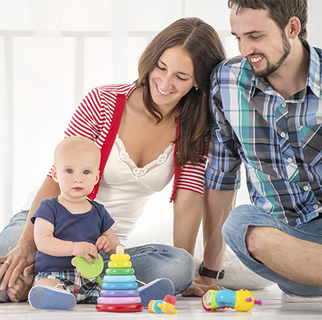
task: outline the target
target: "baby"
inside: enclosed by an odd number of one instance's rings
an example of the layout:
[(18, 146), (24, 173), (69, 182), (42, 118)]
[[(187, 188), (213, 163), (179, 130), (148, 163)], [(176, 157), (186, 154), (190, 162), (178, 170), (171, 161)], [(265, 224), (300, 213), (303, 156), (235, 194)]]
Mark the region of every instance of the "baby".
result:
[[(114, 221), (102, 205), (88, 199), (87, 196), (92, 190), (99, 179), (100, 150), (92, 140), (79, 136), (73, 136), (65, 139), (56, 146), (54, 157), (54, 165), (52, 171), (52, 177), (59, 185), (61, 194), (57, 197), (43, 200), (31, 219), (34, 224), (34, 237), (38, 252), (36, 257), (35, 270), (37, 274), (32, 288), (29, 293), (29, 301), (32, 306), (38, 309), (50, 309), (67, 310), (73, 308), (76, 303), (95, 303), (101, 289), (96, 279), (84, 279), (70, 262), (74, 256), (86, 258), (89, 262), (94, 263), (92, 257), (99, 258), (97, 251), (101, 250), (110, 255), (115, 252), (116, 247), (121, 243), (111, 227)], [(82, 284), (78, 290), (74, 290), (78, 280)]]

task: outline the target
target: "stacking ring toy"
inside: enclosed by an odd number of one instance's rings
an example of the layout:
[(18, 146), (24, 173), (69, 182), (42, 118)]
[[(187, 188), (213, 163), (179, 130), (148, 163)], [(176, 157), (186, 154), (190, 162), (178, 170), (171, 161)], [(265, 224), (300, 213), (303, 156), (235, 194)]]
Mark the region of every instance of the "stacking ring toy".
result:
[(101, 287), (105, 290), (133, 290), (137, 289), (138, 285), (136, 282), (132, 282), (128, 283), (124, 282), (125, 283), (119, 282), (113, 282), (109, 283), (103, 282)]
[(98, 304), (112, 305), (115, 304), (137, 304), (141, 303), (141, 299), (138, 295), (138, 297), (115, 297), (117, 298), (111, 297), (98, 297), (97, 300)]
[(106, 274), (103, 279), (102, 288), (100, 292), (100, 297), (97, 298), (96, 310), (102, 312), (133, 312), (142, 311), (143, 305), (141, 302), (140, 291), (136, 289), (139, 287), (136, 281), (136, 277), (130, 261), (130, 257), (128, 254), (124, 254), (124, 246), (116, 246), (116, 254), (112, 254), (110, 257), (111, 261), (108, 263), (108, 267), (105, 272)]
[(125, 268), (111, 269), (107, 268), (105, 272), (107, 276), (108, 275), (133, 275), (134, 273), (134, 269), (132, 268)]
[(98, 254), (99, 258), (99, 259), (94, 258), (96, 257), (91, 256), (94, 262), (94, 264), (90, 263), (86, 258), (80, 257), (74, 257), (71, 262), (75, 266), (77, 271), (84, 277), (90, 279), (95, 277), (101, 287), (102, 281), (99, 276), (100, 274), (103, 270), (104, 266), (104, 262), (100, 254)]
[(137, 312), (142, 311), (143, 307), (143, 305), (141, 304), (134, 304), (116, 305), (103, 305), (97, 304), (96, 306), (96, 310), (100, 312)]
[(110, 260), (114, 262), (126, 262), (130, 260), (130, 256), (127, 254), (113, 254), (110, 256)]
[(133, 275), (118, 275), (114, 276), (106, 275), (103, 280), (105, 282), (134, 282), (136, 281), (136, 277)]
[(139, 290), (101, 290), (100, 292), (100, 296), (103, 297), (135, 297), (140, 295), (140, 294)]
[(130, 261), (122, 262), (117, 262), (109, 261), (108, 263), (108, 267), (111, 268), (131, 268), (132, 264)]

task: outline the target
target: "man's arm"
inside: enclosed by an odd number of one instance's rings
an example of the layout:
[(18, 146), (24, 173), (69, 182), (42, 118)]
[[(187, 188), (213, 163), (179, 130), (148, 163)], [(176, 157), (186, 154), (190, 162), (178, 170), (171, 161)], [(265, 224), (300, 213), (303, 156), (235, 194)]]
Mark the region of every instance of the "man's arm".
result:
[[(218, 271), (222, 270), (223, 263), (226, 245), (223, 239), (221, 232), (222, 227), (228, 215), (235, 205), (236, 195), (237, 191), (221, 191), (206, 188), (205, 195), (205, 211), (203, 219), (203, 228), (204, 250), (204, 266), (208, 269)], [(202, 277), (207, 283), (216, 282), (210, 278)]]

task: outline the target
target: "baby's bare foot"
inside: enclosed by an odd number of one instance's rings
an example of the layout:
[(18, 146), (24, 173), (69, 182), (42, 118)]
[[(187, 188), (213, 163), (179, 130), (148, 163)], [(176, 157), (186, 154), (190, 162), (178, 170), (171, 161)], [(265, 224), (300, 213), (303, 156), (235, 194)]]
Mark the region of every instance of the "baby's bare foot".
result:
[(7, 290), (7, 293), (9, 297), (12, 302), (18, 302), (27, 301), (28, 297), (29, 290), (31, 289), (34, 278), (34, 274), (31, 274), (27, 277), (22, 276), (24, 275), (19, 275), (14, 285)]

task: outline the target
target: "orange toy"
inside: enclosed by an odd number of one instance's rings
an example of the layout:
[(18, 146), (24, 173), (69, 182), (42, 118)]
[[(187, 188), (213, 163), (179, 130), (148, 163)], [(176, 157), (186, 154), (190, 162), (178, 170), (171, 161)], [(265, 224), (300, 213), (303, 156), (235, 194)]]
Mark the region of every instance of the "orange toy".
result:
[(178, 312), (174, 307), (176, 303), (176, 299), (175, 297), (170, 295), (166, 295), (163, 300), (151, 300), (148, 305), (148, 308), (151, 313), (155, 313), (160, 314), (164, 313), (167, 314), (175, 314)]

